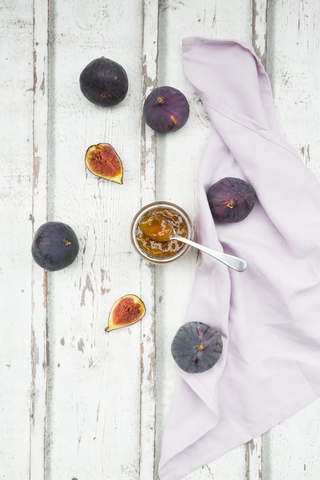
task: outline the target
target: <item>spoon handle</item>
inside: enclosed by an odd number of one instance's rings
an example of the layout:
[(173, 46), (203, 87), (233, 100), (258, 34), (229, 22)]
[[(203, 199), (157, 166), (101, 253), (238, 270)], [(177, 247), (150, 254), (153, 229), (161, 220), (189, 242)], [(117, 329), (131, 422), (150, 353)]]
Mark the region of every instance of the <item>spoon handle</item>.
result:
[(190, 245), (198, 249), (203, 251), (209, 255), (213, 257), (229, 267), (239, 272), (243, 272), (247, 266), (245, 261), (237, 257), (217, 251), (201, 245), (177, 234), (176, 234), (174, 238), (182, 242)]

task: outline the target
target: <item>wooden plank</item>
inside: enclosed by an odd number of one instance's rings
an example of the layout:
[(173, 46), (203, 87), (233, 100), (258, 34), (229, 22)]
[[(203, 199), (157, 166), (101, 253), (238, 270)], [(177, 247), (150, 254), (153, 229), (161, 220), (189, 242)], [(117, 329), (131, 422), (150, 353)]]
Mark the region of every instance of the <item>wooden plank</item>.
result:
[(252, 0), (252, 44), (254, 48), (257, 55), (261, 61), (265, 69), (267, 65), (267, 32), (268, 10), (268, 0)]
[[(158, 137), (158, 157), (156, 177), (157, 189), (157, 200), (167, 200), (177, 204), (187, 211), (194, 222), (197, 209), (196, 188), (197, 171), (200, 159), (212, 126), (201, 102), (193, 88), (185, 77), (182, 63), (181, 42), (184, 37), (191, 35), (212, 38), (231, 38), (251, 41), (251, 26), (252, 14), (250, 1), (240, 1), (230, 2), (202, 0), (195, 2), (180, 2), (171, 0), (162, 3), (160, 10), (159, 39), (159, 64), (158, 85), (170, 85), (182, 91), (186, 96), (190, 104), (190, 114), (187, 124), (176, 133)], [(157, 349), (157, 462), (159, 461), (162, 435), (170, 404), (176, 377), (171, 351), (171, 342), (183, 320), (190, 295), (196, 267), (199, 260), (197, 250), (192, 250), (187, 256), (173, 264), (156, 269), (156, 327)], [(245, 445), (240, 447), (187, 476), (185, 480), (228, 480), (243, 480), (246, 474)]]
[(1, 195), (0, 210), (1, 219), (0, 284), (0, 374), (1, 378), (0, 397), (0, 423), (1, 427), (0, 448), (0, 470), (2, 478), (15, 479), (29, 479), (30, 427), (30, 398), (31, 352), (30, 348), (31, 338), (30, 320), (31, 316), (31, 258), (30, 249), (32, 236), (31, 207), (32, 185), (32, 160), (33, 154), (32, 135), (33, 83), (33, 67), (32, 63), (33, 45), (33, 16), (31, 0), (18, 0), (12, 3), (0, 4), (0, 39), (2, 46), (0, 51), (1, 73), (1, 106), (0, 113), (1, 165), (0, 188)]
[[(48, 139), (48, 3), (40, 0), (34, 0), (33, 5), (33, 63), (34, 75), (33, 98), (33, 175), (32, 212), (33, 234), (41, 225), (47, 221), (47, 191)], [(33, 480), (43, 479), (45, 475), (45, 441), (46, 419), (47, 371), (47, 285), (48, 274), (33, 261), (32, 270), (32, 292), (31, 351), (32, 373), (30, 392), (30, 465), (29, 478)]]
[[(54, 75), (50, 84), (51, 97), (55, 102), (53, 116), (51, 155), (54, 159), (50, 206), (51, 218), (66, 222), (75, 230), (79, 238), (81, 250), (73, 265), (51, 277), (51, 290), (54, 301), (50, 305), (49, 337), (52, 372), (50, 379), (49, 435), (50, 441), (47, 459), (47, 468), (52, 479), (66, 477), (93, 480), (150, 478), (153, 474), (153, 456), (154, 418), (153, 367), (153, 275), (148, 266), (144, 266), (130, 244), (130, 224), (141, 203), (154, 199), (153, 146), (150, 138), (141, 133), (142, 93), (142, 70), (146, 88), (154, 81), (153, 63), (155, 59), (157, 35), (153, 18), (156, 11), (152, 2), (105, 2), (101, 0), (85, 3), (85, 13), (78, 3), (57, 0), (53, 20), (51, 63), (54, 67)], [(118, 62), (126, 69), (129, 80), (129, 90), (126, 99), (118, 106), (106, 109), (97, 107), (88, 102), (79, 89), (79, 75), (87, 63), (103, 55)], [(84, 157), (87, 147), (100, 142), (111, 143), (124, 163), (124, 184), (120, 185), (97, 179), (84, 168)], [(139, 295), (146, 304), (147, 313), (141, 323), (108, 334), (104, 333), (110, 309), (118, 298), (130, 292)], [(68, 444), (68, 455), (64, 454)], [(144, 23), (142, 13), (145, 8)]]
[[(320, 178), (320, 163), (318, 125), (320, 120), (319, 99), (320, 70), (318, 62), (319, 52), (319, 37), (320, 11), (318, 2), (294, 1), (286, 1), (270, 2), (268, 14), (268, 23), (270, 27), (268, 34), (268, 71), (271, 78), (278, 120), (282, 134), (297, 151), (305, 164)], [(319, 476), (320, 401), (318, 399), (308, 406), (274, 428), (264, 435), (263, 448), (263, 461), (262, 478), (272, 478), (272, 480), (313, 480)]]
[(297, 151), (305, 163), (320, 178), (320, 167), (319, 138), (316, 125), (319, 120), (320, 113), (317, 107), (319, 88), (319, 74), (318, 63), (316, 59), (319, 51), (319, 40), (317, 34), (317, 29), (319, 24), (320, 10), (318, 3), (308, 3), (304, 1), (296, 2), (292, 1), (288, 2), (280, 1), (275, 4), (271, 3), (269, 22), (272, 24), (272, 33), (268, 41), (270, 51), (268, 58), (270, 74), (279, 124), (283, 134), (287, 140)]
[(263, 436), (260, 436), (253, 439), (246, 444), (246, 480), (262, 480), (262, 460)]
[[(140, 451), (139, 480), (148, 480), (156, 478), (155, 449), (156, 429), (156, 370), (155, 303), (155, 266), (141, 259), (140, 268), (141, 293), (149, 306), (149, 321), (141, 323), (140, 347), (141, 351), (140, 408), (140, 433), (139, 437)], [(142, 73), (142, 97), (143, 101), (157, 85), (158, 63), (158, 3), (153, 0), (143, 0), (143, 14)], [(155, 179), (157, 156), (157, 134), (147, 126), (142, 117), (141, 122), (141, 146), (140, 169), (140, 205), (144, 206), (155, 201), (156, 184)]]

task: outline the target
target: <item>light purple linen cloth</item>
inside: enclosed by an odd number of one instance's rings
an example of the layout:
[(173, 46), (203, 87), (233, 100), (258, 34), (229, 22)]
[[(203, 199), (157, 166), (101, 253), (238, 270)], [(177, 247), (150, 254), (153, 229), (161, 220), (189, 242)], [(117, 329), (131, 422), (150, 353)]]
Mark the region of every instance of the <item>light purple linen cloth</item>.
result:
[[(189, 37), (183, 40), (183, 59), (186, 76), (196, 89), (213, 124), (213, 128), (205, 147), (198, 172), (198, 200), (197, 239), (203, 245), (239, 256), (247, 261), (247, 269), (242, 273), (237, 273), (204, 254), (197, 270), (185, 321), (202, 321), (217, 329), (223, 338), (223, 354), (212, 369), (200, 374), (188, 374), (177, 367), (178, 377), (163, 437), (159, 474), (161, 480), (178, 480), (228, 451), (261, 434), (320, 396), (320, 185), (313, 173), (304, 165), (290, 145), (279, 136), (269, 79), (249, 43)], [(214, 224), (205, 194), (212, 184), (227, 176), (242, 178), (254, 187), (258, 199), (252, 212), (244, 221), (233, 224)], [(299, 130), (299, 118), (293, 127)]]

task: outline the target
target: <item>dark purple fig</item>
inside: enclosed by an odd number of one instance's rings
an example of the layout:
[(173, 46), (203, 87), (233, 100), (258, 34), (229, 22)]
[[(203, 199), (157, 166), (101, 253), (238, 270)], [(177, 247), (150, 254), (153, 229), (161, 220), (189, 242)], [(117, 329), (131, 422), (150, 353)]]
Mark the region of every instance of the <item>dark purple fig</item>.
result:
[(172, 342), (171, 351), (174, 359), (181, 369), (189, 373), (198, 373), (203, 372), (211, 368), (216, 364), (220, 357), (222, 352), (223, 346), (221, 335), (214, 329), (208, 325), (201, 322), (190, 322), (181, 326), (177, 332)]
[(32, 245), (32, 254), (35, 261), (39, 266), (46, 270), (53, 271), (60, 270), (72, 264), (76, 258), (79, 250), (79, 244), (75, 233), (71, 227), (66, 224), (59, 222), (49, 222), (42, 225), (37, 231), (34, 237)]
[(207, 193), (207, 197), (212, 215), (215, 221), (222, 223), (235, 223), (244, 220), (251, 212), (254, 206), (256, 197), (253, 187), (242, 179), (231, 177), (226, 177), (217, 182), (210, 187)]
[(119, 104), (126, 96), (128, 89), (128, 78), (126, 72), (123, 67), (116, 62), (104, 57), (102, 57), (92, 61), (85, 67), (80, 76), (80, 87), (83, 94), (89, 101), (98, 106), (107, 107)]
[(177, 131), (185, 125), (189, 116), (189, 104), (184, 94), (175, 88), (168, 86), (163, 86), (152, 91), (146, 99), (143, 108), (143, 116), (148, 126), (158, 133), (165, 133)]

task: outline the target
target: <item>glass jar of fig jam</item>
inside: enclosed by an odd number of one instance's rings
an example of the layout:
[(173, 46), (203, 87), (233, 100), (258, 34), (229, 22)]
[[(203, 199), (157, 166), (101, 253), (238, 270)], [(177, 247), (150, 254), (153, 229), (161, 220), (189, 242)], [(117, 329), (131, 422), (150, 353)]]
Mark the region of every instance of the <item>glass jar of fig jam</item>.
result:
[(156, 241), (151, 239), (144, 234), (139, 226), (140, 220), (146, 215), (153, 215), (162, 216), (168, 220), (173, 226), (175, 230), (178, 234), (187, 238), (192, 239), (193, 235), (193, 229), (191, 221), (186, 212), (178, 206), (172, 203), (163, 201), (161, 202), (155, 202), (144, 207), (136, 214), (131, 225), (131, 241), (133, 246), (140, 256), (152, 263), (157, 264), (165, 264), (183, 257), (189, 251), (190, 246), (178, 241), (174, 239), (164, 242)]

